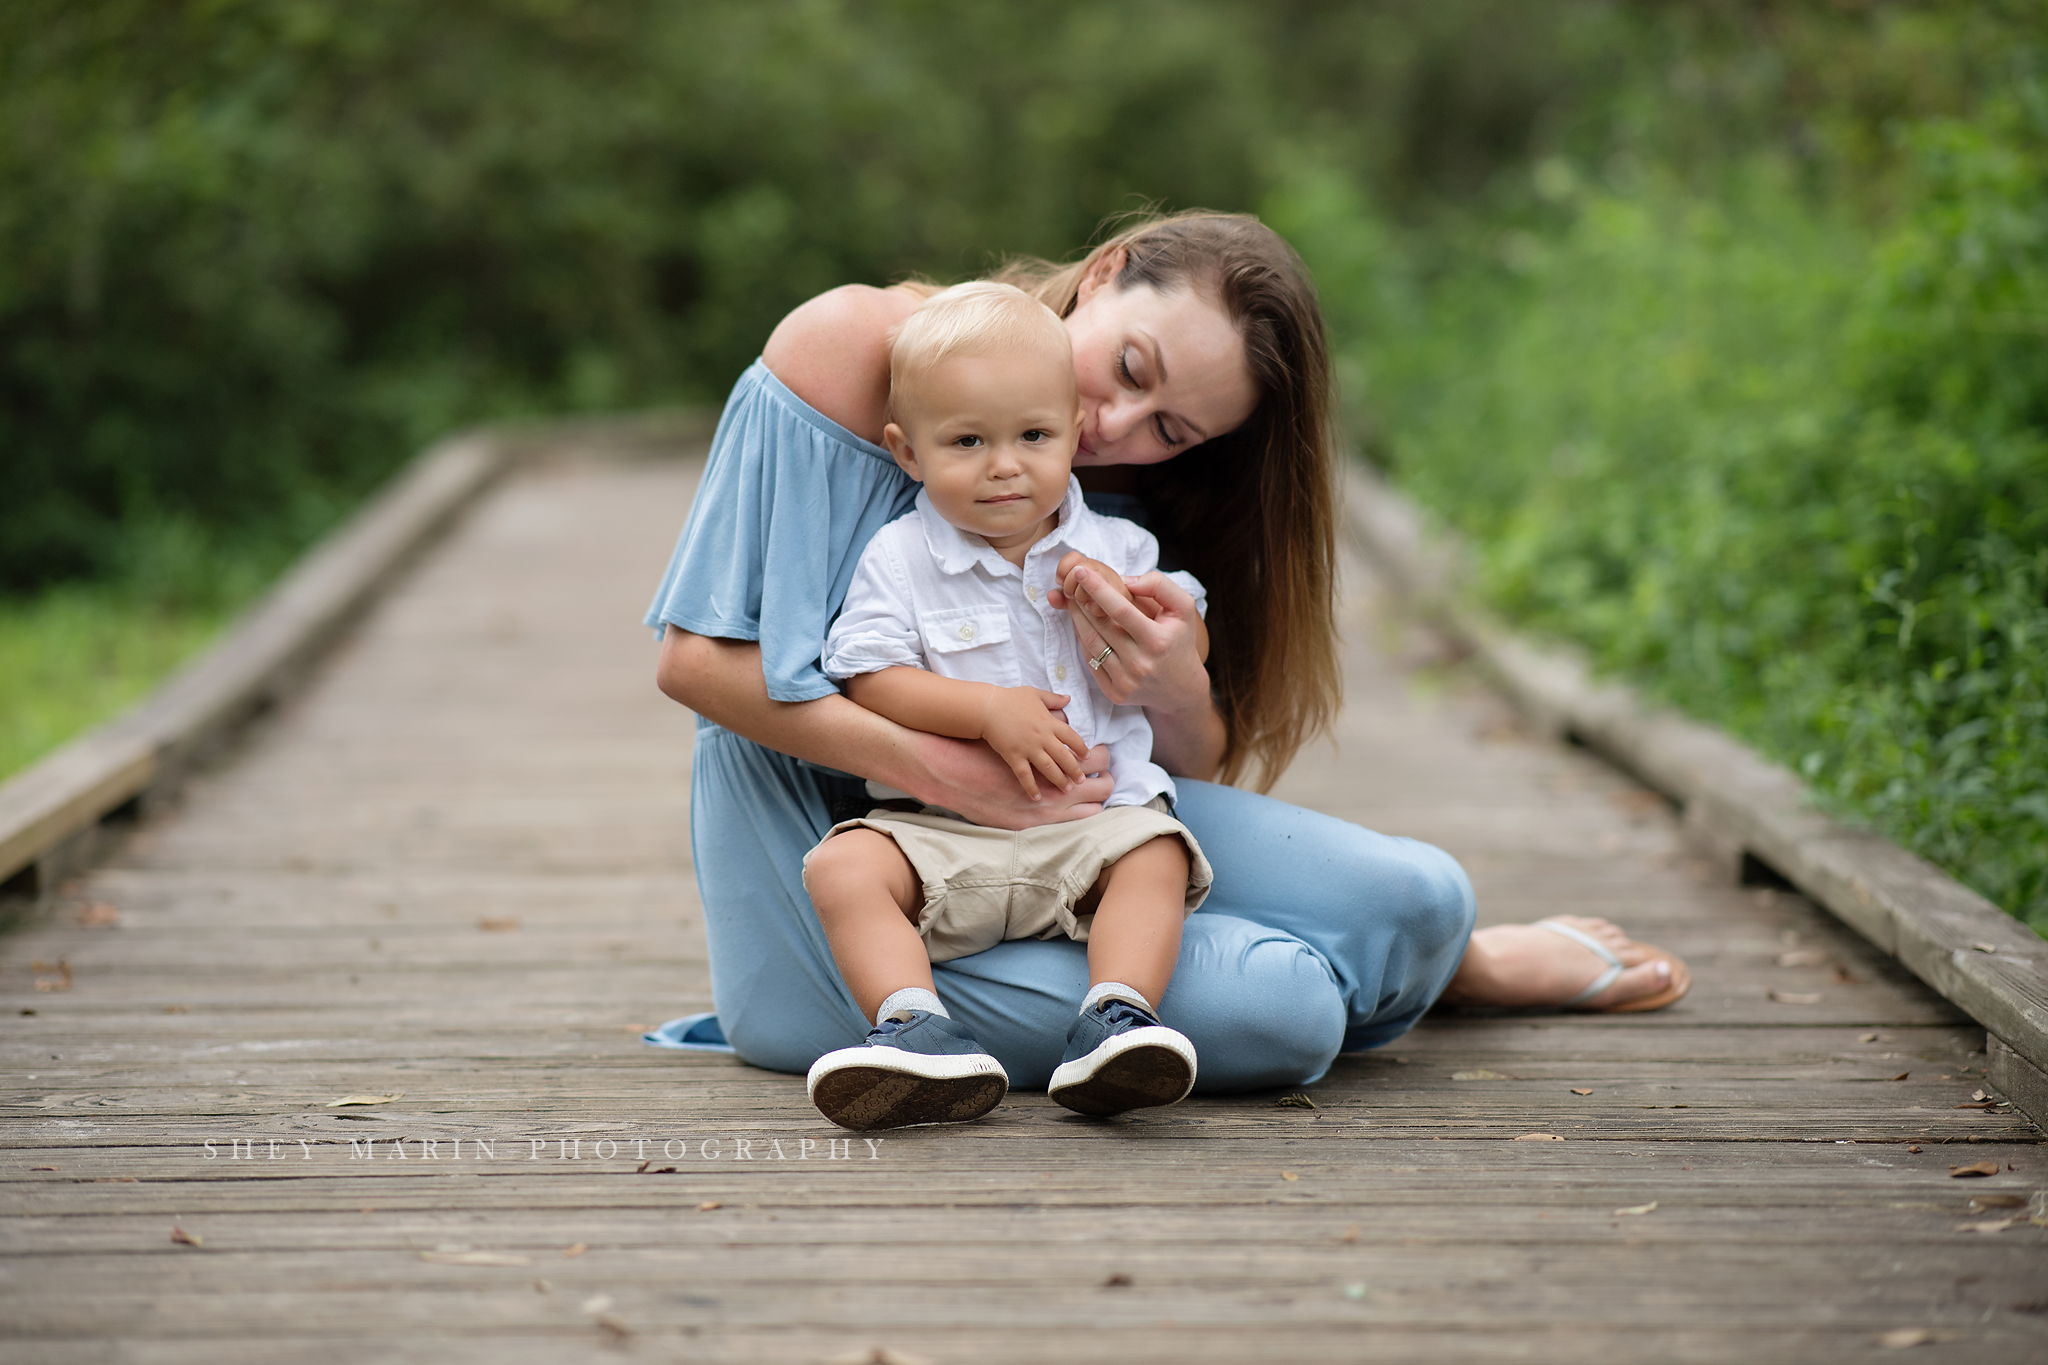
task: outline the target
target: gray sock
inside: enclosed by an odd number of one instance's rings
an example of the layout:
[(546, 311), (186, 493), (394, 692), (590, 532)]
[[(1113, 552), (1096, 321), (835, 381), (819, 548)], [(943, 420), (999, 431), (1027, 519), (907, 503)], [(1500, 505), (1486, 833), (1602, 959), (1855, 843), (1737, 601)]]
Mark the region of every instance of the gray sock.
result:
[(941, 1017), (950, 1018), (950, 1014), (935, 993), (923, 988), (912, 987), (899, 989), (888, 996), (880, 1006), (875, 1017), (876, 1026), (892, 1017), (907, 1021), (912, 1010), (924, 1010)]
[(1107, 999), (1120, 999), (1138, 1006), (1148, 1013), (1156, 1014), (1154, 1007), (1142, 994), (1124, 983), (1113, 981), (1104, 981), (1092, 987), (1084, 998), (1079, 1012), (1087, 1014)]

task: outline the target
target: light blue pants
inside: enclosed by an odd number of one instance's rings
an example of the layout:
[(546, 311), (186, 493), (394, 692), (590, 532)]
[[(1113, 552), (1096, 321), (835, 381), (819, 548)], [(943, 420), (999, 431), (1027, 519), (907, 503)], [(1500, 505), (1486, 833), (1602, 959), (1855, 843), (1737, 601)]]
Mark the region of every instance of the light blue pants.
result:
[[(1410, 1028), (1446, 986), (1461, 958), (1476, 915), (1469, 879), (1441, 850), (1225, 786), (1179, 779), (1175, 813), (1194, 832), (1216, 871), (1215, 889), (1185, 926), (1180, 958), (1159, 1015), (1190, 1038), (1199, 1053), (1199, 1091), (1218, 1092), (1303, 1084), (1319, 1079), (1339, 1052), (1382, 1046)], [(841, 980), (801, 880), (801, 860), (842, 812), (863, 806), (861, 783), (824, 772), (700, 722), (692, 773), (692, 848), (705, 911), (715, 1006), (726, 1036), (746, 1061), (773, 1070), (802, 1073), (823, 1052), (860, 1042), (868, 1026)], [(933, 967), (937, 988), (949, 1009), (1005, 1067), (1017, 1088), (1043, 1088), (1060, 1060), (1065, 1034), (1088, 984), (1085, 944), (1063, 940), (1017, 940)]]

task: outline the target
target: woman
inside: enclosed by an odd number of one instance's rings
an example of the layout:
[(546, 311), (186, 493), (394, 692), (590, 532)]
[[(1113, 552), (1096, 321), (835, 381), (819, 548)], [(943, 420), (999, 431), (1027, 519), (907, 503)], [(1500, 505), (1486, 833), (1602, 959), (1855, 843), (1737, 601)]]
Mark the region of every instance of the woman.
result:
[[(1211, 657), (1198, 657), (1191, 600), (1160, 575), (1139, 582), (1146, 611), (1101, 596), (1108, 617), (1074, 609), (1081, 646), (1091, 656), (1108, 646), (1101, 684), (1113, 700), (1147, 707), (1156, 760), (1181, 779), (1176, 814), (1195, 832), (1217, 873), (1212, 897), (1189, 921), (1161, 1017), (1195, 1042), (1206, 1092), (1301, 1084), (1320, 1078), (1335, 1055), (1398, 1038), (1437, 999), (1512, 1007), (1656, 1008), (1684, 993), (1683, 966), (1597, 919), (1473, 930), (1471, 887), (1449, 855), (1212, 781), (1273, 780), (1334, 712), (1339, 688), (1333, 629), (1334, 546), (1327, 362), (1312, 286), (1292, 249), (1252, 217), (1193, 213), (1138, 223), (1064, 269), (1027, 262), (1003, 273), (1060, 312), (1069, 327), (1084, 414), (1077, 472), (1104, 509), (1150, 523), (1172, 567), (1190, 569), (1210, 590)], [(831, 290), (788, 315), (729, 399), (683, 536), (647, 620), (664, 632), (658, 685), (697, 714), (691, 826), (720, 1026), (745, 1060), (800, 1073), (821, 1053), (860, 1042), (868, 1024), (845, 991), (801, 884), (801, 858), (836, 820), (866, 809), (865, 777), (988, 825), (1014, 829), (1093, 814), (1110, 787), (1101, 777), (1031, 802), (986, 746), (906, 730), (845, 700), (818, 669), (819, 647), (868, 537), (909, 508), (914, 487), (881, 446), (889, 333), (925, 296), (920, 286)], [(1042, 1086), (1058, 1062), (1068, 1019), (1086, 987), (1085, 944), (1024, 939), (936, 967), (940, 997), (1022, 1087)]]

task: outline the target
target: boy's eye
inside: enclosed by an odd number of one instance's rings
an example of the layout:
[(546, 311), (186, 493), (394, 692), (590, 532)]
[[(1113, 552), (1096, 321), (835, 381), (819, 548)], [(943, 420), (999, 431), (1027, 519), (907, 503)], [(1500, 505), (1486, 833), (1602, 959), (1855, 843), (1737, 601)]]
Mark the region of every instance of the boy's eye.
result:
[(1026, 443), (1037, 443), (1050, 439), (1050, 434), (1042, 429), (1030, 429), (1023, 433), (1022, 438)]
[(955, 439), (954, 444), (962, 448), (975, 448), (982, 444), (982, 438), (975, 435), (963, 435)]

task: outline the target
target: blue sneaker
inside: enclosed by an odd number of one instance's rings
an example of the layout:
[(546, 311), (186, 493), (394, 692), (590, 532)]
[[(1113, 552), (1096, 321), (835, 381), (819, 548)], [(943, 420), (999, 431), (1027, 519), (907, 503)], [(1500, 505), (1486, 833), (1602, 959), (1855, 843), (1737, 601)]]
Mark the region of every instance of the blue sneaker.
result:
[(1149, 1011), (1123, 1000), (1109, 999), (1077, 1018), (1068, 1031), (1066, 1052), (1047, 1089), (1052, 1100), (1081, 1114), (1104, 1117), (1138, 1108), (1171, 1105), (1190, 1094), (1196, 1075), (1196, 1055), (1191, 1041), (1162, 1023)]
[(1007, 1095), (1008, 1077), (1000, 1062), (985, 1052), (961, 1023), (927, 1011), (915, 1010), (907, 1021), (887, 1019), (870, 1031), (863, 1045), (836, 1050), (818, 1058), (807, 1073), (809, 1098), (825, 1117), (841, 1126), (858, 1131), (976, 1120), (989, 1112)]

